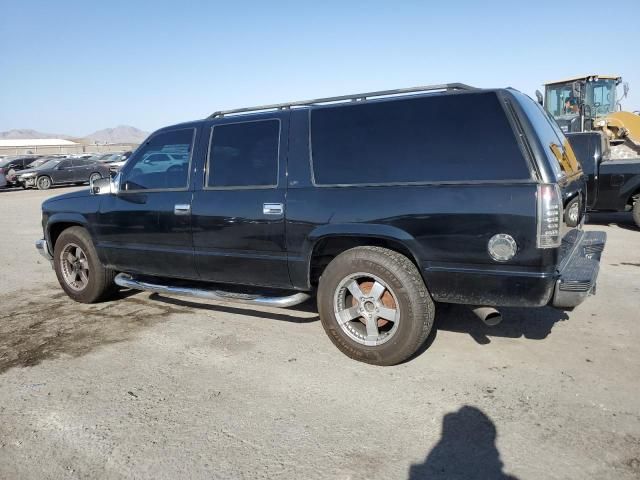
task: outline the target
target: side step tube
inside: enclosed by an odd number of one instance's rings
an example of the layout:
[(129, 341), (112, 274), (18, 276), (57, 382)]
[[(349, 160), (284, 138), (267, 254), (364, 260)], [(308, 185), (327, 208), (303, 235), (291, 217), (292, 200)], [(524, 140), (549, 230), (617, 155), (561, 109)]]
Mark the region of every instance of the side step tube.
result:
[(122, 287), (164, 294), (193, 297), (217, 301), (237, 303), (243, 304), (284, 308), (300, 304), (309, 299), (311, 295), (304, 293), (297, 293), (292, 295), (280, 297), (269, 297), (256, 294), (247, 294), (197, 288), (192, 288), (180, 286), (175, 286), (153, 283), (137, 279), (130, 275), (125, 273), (120, 273), (115, 278), (115, 283)]

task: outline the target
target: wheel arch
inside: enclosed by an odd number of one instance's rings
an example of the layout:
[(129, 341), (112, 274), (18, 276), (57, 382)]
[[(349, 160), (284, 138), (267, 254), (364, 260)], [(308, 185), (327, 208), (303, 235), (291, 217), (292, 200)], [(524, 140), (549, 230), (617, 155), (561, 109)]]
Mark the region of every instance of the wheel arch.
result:
[(307, 239), (305, 247), (304, 280), (306, 288), (312, 288), (317, 282), (324, 269), (332, 259), (344, 251), (361, 246), (379, 246), (395, 251), (404, 255), (414, 263), (422, 276), (420, 249), (417, 241), (405, 231), (395, 227), (384, 225), (357, 224), (353, 225), (327, 225), (320, 227), (312, 232)]
[(639, 178), (635, 187), (632, 191), (632, 193), (628, 196), (626, 204), (630, 206), (633, 206), (635, 201), (640, 201), (640, 178)]
[(47, 240), (52, 250), (55, 248), (55, 243), (62, 232), (68, 228), (76, 226), (82, 227), (89, 231), (86, 219), (82, 216), (77, 214), (54, 214), (48, 220), (46, 228), (46, 232)]

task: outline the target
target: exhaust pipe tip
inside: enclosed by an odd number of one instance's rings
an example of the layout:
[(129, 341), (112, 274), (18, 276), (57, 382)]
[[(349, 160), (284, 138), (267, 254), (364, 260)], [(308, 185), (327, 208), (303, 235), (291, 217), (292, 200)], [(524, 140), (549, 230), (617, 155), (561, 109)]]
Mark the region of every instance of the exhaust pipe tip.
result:
[(472, 310), (475, 315), (484, 323), (488, 326), (495, 326), (502, 322), (502, 316), (500, 312), (496, 309), (491, 307), (480, 306), (482, 307), (473, 307)]

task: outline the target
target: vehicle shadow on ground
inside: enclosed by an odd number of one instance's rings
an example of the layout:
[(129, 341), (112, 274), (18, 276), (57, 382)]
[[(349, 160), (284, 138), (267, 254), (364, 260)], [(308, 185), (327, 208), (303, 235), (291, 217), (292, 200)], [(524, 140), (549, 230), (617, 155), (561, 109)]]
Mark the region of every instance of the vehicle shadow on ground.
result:
[(443, 419), (441, 438), (434, 448), (428, 453), (423, 463), (410, 465), (408, 480), (439, 479), (448, 479), (455, 478), (471, 480), (476, 479), (486, 479), (517, 480), (517, 478), (503, 472), (503, 465), (496, 445), (497, 429), (489, 417), (478, 408), (471, 406), (464, 406), (457, 411), (446, 414)]
[(535, 308), (517, 308), (507, 307), (499, 309), (503, 317), (503, 321), (495, 326), (486, 326), (466, 305), (438, 304), (434, 329), (468, 334), (479, 344), (483, 345), (491, 342), (490, 337), (523, 338), (534, 340), (541, 340), (546, 338), (551, 332), (554, 325), (558, 322), (569, 319), (569, 315), (564, 311), (549, 307)]
[[(245, 315), (272, 320), (283, 321), (294, 323), (311, 323), (319, 320), (314, 299), (311, 299), (299, 305), (285, 309), (279, 310), (282, 312), (291, 312), (291, 314), (285, 313), (279, 313), (253, 309), (249, 306), (234, 306), (227, 304), (211, 304), (179, 298), (164, 296), (153, 292), (149, 297), (150, 300), (176, 306), (191, 308), (199, 310), (205, 310), (223, 313), (241, 315)], [(316, 313), (316, 315), (311, 317), (305, 316), (299, 316), (295, 313)]]
[(628, 230), (636, 231), (640, 231), (640, 229), (635, 223), (631, 212), (593, 212), (588, 214), (586, 222), (589, 225), (613, 226)]

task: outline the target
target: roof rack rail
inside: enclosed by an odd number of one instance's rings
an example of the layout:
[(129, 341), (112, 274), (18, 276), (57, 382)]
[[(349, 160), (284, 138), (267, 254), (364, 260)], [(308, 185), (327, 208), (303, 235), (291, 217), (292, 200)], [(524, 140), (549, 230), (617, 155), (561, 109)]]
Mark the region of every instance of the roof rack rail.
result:
[(217, 111), (210, 115), (208, 119), (221, 118), (226, 115), (242, 113), (255, 112), (267, 110), (279, 110), (290, 109), (291, 107), (317, 105), (323, 103), (337, 102), (350, 100), (353, 101), (364, 101), (372, 97), (377, 97), (406, 94), (407, 93), (424, 92), (442, 90), (474, 90), (477, 88), (461, 83), (447, 83), (434, 85), (413, 87), (398, 89), (378, 91), (338, 96), (291, 102), (263, 105), (259, 106)]

